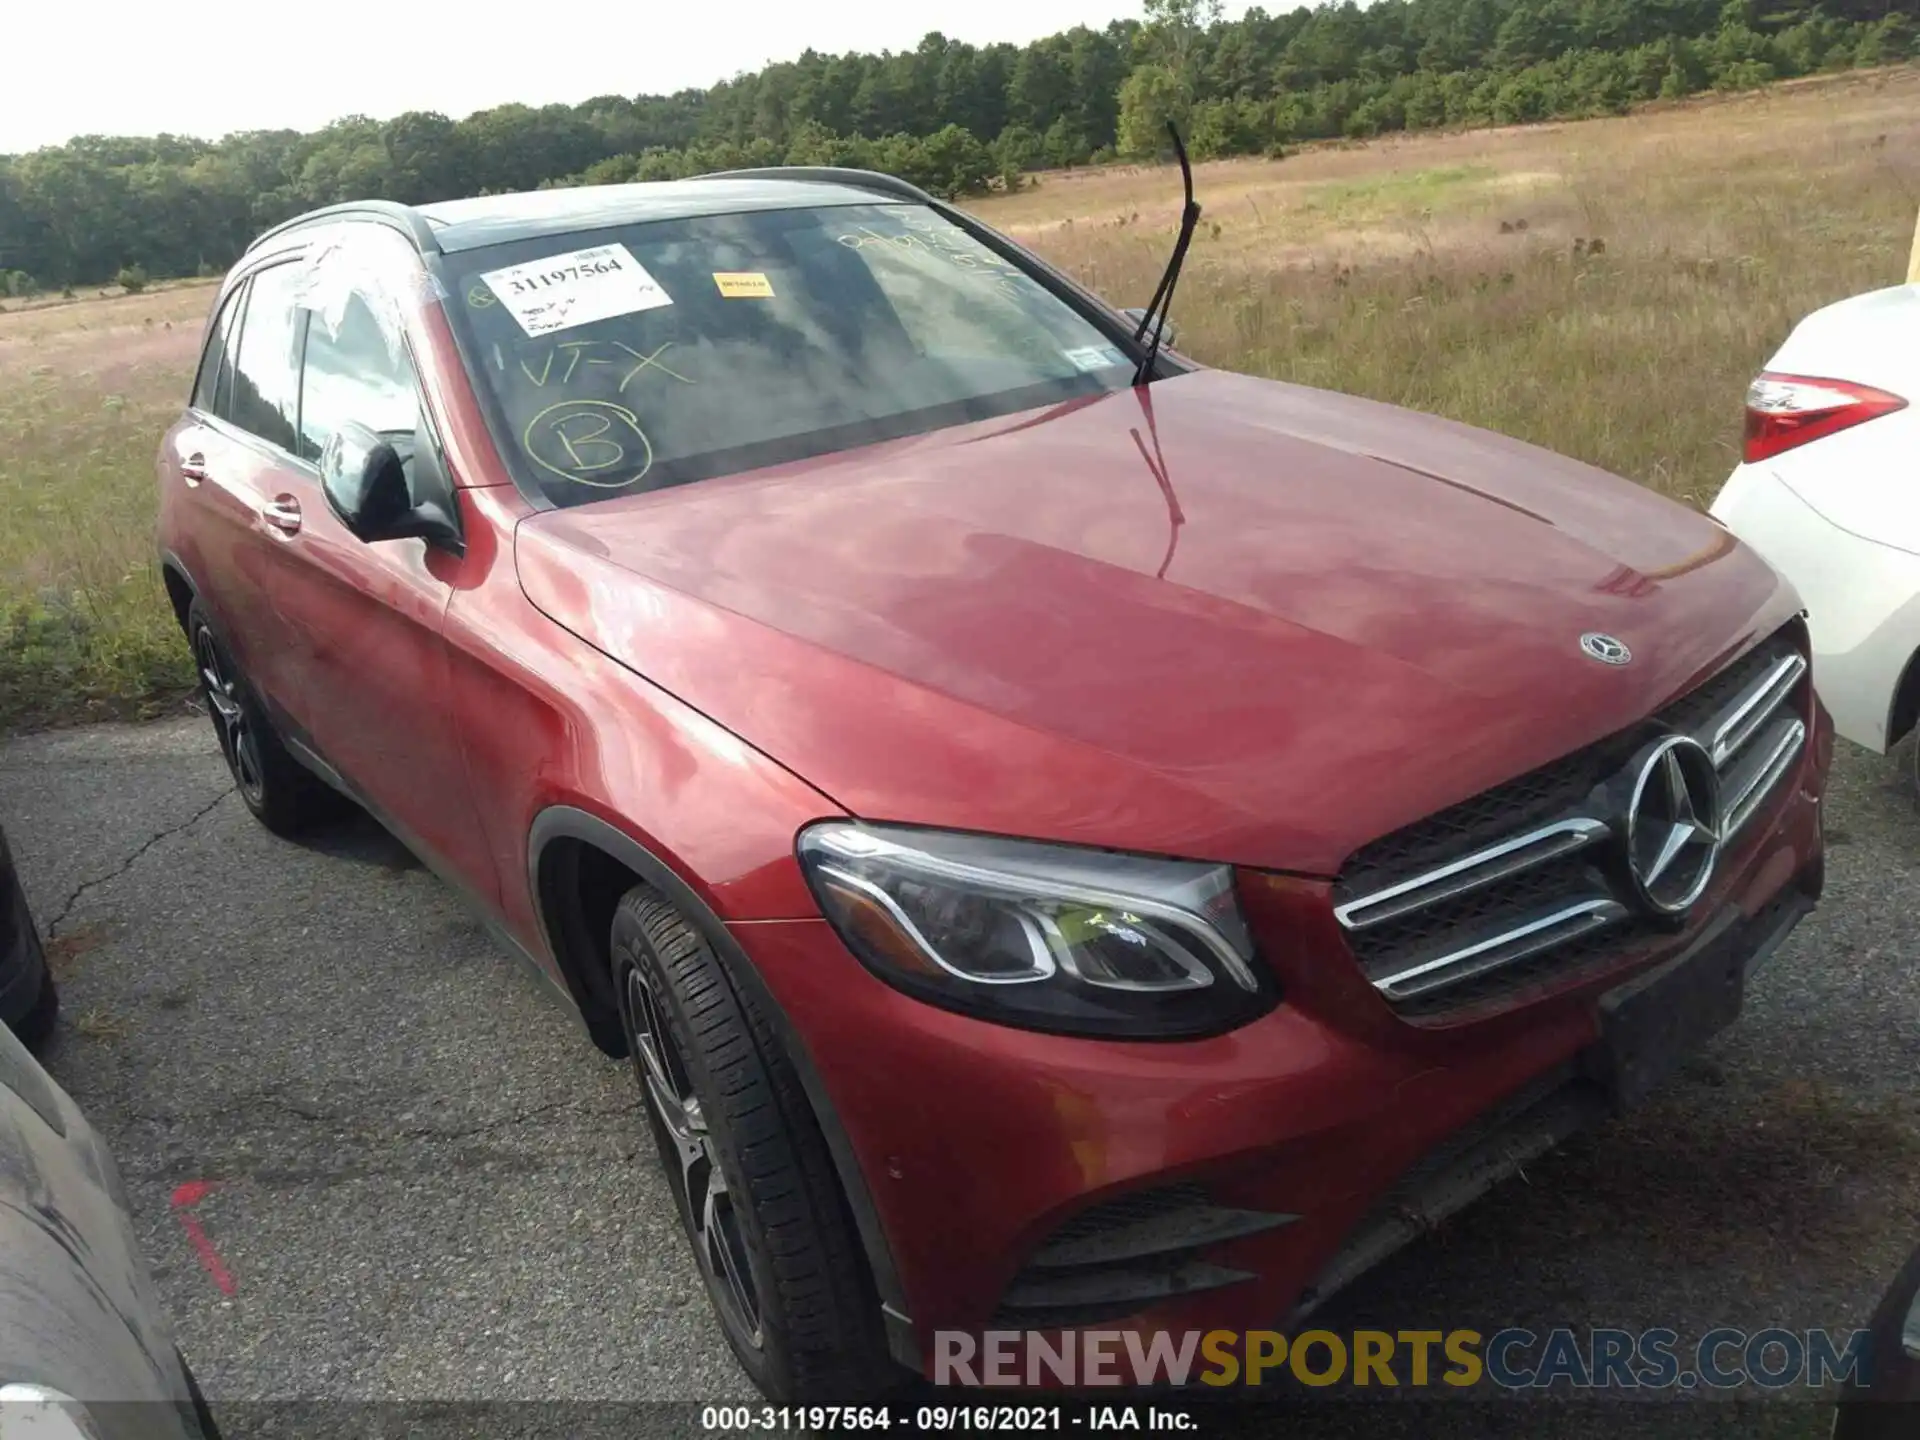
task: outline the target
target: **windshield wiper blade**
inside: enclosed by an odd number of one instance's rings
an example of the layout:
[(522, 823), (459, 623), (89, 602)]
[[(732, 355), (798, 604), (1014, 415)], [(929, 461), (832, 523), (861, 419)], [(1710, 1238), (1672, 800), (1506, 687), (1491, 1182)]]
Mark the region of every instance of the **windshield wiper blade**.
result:
[(1185, 196), (1179, 232), (1172, 256), (1134, 335), (1136, 343), (1145, 340), (1151, 329), (1151, 339), (1134, 375), (1133, 383), (1137, 386), (1149, 382), (1152, 378), (1174, 290), (1201, 214), (1201, 208), (1195, 200), (1192, 173), (1188, 155), (1176, 125), (1169, 119), (1167, 126), (1181, 169)]

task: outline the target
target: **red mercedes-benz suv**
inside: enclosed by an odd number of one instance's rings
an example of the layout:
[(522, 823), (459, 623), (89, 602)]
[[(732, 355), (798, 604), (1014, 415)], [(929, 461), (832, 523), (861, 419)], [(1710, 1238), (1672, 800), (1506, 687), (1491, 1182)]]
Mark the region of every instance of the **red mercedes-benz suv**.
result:
[(609, 1056), (631, 1055), (653, 1133), (724, 1332), (754, 1381), (773, 1396), (852, 1397), (933, 1360), (940, 1331), (1243, 1328), (1282, 1324), (1583, 1122), (1634, 1099), (1740, 1007), (1744, 978), (1819, 896), (1829, 724), (1811, 690), (1800, 603), (1778, 575), (1711, 521), (1611, 476), (1502, 437), (1357, 399), (1203, 369), (981, 223), (884, 176), (800, 170), (308, 214), (255, 241), (221, 288), (191, 399), (157, 458), (164, 572), (241, 796), (266, 826), (291, 833), (343, 794), (364, 805), (476, 904), (565, 997)]

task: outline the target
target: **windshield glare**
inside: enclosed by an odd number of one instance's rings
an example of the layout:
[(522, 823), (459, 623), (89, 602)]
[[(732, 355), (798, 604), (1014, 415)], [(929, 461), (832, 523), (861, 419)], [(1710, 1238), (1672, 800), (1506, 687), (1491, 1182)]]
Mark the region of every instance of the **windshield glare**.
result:
[(510, 467), (559, 506), (655, 488), (1006, 414), (1126, 385), (1133, 368), (1107, 335), (1029, 275), (926, 206), (885, 204), (754, 212), (648, 223), (503, 245), (453, 257), (455, 331), (479, 389), (495, 408)]

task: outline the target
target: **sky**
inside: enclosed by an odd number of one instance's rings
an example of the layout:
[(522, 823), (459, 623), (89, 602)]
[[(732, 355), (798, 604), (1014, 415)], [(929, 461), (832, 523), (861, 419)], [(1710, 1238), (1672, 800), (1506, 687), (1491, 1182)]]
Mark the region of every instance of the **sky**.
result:
[(1139, 0), (644, 0), (638, 3), (427, 5), (414, 0), (326, 0), (294, 9), (283, 0), (201, 0), (177, 13), (108, 0), (87, 8), (86, 29), (111, 43), (88, 45), (80, 71), (57, 62), (76, 45), (74, 12), (48, 2), (19, 8), (7, 21), (7, 52), (17, 57), (41, 56), (48, 64), (12, 63), (0, 94), (0, 153), (16, 153), (86, 134), (180, 134), (214, 138), (238, 130), (285, 128), (309, 131), (350, 113), (384, 118), (409, 110), (439, 111), (455, 118), (501, 103), (569, 103), (604, 94), (664, 93), (707, 84), (805, 51), (906, 50), (931, 29), (971, 43), (1025, 42), (1083, 23), (1095, 27), (1140, 13)]

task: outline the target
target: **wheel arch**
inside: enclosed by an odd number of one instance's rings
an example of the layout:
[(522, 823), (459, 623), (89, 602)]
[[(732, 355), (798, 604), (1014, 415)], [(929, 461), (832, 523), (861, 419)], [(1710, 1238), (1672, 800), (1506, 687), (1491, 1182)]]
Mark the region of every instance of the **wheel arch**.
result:
[(1920, 651), (1916, 651), (1907, 661), (1895, 687), (1889, 709), (1885, 744), (1890, 749), (1920, 722)]
[[(565, 805), (546, 808), (535, 818), (528, 836), (528, 877), (544, 939), (597, 1044), (610, 1055), (626, 1054), (614, 1009), (605, 936), (620, 895), (606, 883), (622, 871), (655, 889), (698, 929), (737, 990), (746, 992), (771, 1022), (798, 1079), (826, 1146), (880, 1298), (889, 1347), (895, 1359), (916, 1369), (921, 1361), (890, 1247), (860, 1164), (804, 1041), (746, 953), (717, 914), (670, 864), (624, 831), (586, 811)], [(605, 908), (598, 939), (593, 927)]]
[(184, 564), (170, 551), (161, 556), (161, 575), (172, 610), (183, 633), (188, 630), (188, 610), (198, 595), (198, 588), (193, 582)]

